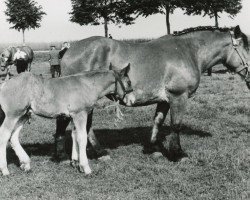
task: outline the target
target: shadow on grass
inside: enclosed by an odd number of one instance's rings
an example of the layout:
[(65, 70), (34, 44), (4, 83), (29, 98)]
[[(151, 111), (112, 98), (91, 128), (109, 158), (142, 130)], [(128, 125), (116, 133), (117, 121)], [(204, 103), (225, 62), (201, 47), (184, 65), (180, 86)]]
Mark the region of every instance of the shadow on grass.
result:
[[(134, 127), (136, 128), (113, 129), (95, 129), (96, 136), (100, 143), (103, 148), (110, 149), (115, 149), (121, 146), (125, 146), (133, 144), (139, 144), (143, 146), (147, 145), (151, 135), (151, 127)], [(33, 144), (26, 144), (22, 145), (28, 155), (33, 156), (51, 156), (54, 152), (54, 148), (55, 148), (53, 143), (44, 143), (42, 144), (38, 143)], [(187, 126), (183, 126), (181, 131), (181, 135), (196, 135), (200, 137), (211, 137), (212, 135), (211, 133), (199, 130), (195, 130)], [(70, 134), (70, 130), (66, 132), (65, 150), (69, 158), (71, 153), (72, 142)], [(9, 148), (7, 151), (8, 163), (12, 163), (19, 164), (18, 160), (13, 150)], [(160, 132), (162, 142), (170, 131), (170, 126), (163, 126)], [(96, 157), (95, 153), (94, 153), (92, 148), (88, 148), (88, 157), (91, 159)]]

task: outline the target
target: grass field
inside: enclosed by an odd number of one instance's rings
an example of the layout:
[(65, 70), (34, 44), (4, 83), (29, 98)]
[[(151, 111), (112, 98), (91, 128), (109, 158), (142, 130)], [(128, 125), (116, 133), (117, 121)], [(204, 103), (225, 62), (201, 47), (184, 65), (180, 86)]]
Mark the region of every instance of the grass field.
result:
[[(0, 177), (0, 199), (23, 200), (30, 199), (88, 199), (92, 200), (97, 199), (124, 200), (138, 199), (177, 200), (205, 200), (209, 199), (218, 200), (227, 199), (231, 200), (250, 199), (250, 140), (249, 136), (250, 128), (250, 93), (243, 81), (235, 75), (223, 73), (216, 73), (211, 77), (203, 76), (200, 86), (193, 98), (189, 99), (187, 112), (184, 117), (184, 122), (181, 134), (181, 142), (183, 149), (189, 155), (189, 159), (181, 162), (170, 162), (164, 157), (157, 158), (151, 155), (143, 155), (142, 150), (142, 143), (150, 135), (155, 106), (132, 108), (121, 107), (125, 115), (125, 119), (118, 123), (114, 123), (115, 114), (113, 108), (107, 109), (100, 107), (95, 110), (93, 124), (98, 137), (101, 143), (108, 151), (112, 159), (107, 161), (90, 160), (90, 165), (94, 173), (87, 177), (71, 167), (68, 163), (55, 163), (50, 160), (53, 150), (53, 135), (55, 131), (55, 121), (32, 116), (31, 124), (26, 124), (21, 135), (21, 141), (24, 148), (31, 157), (31, 171), (27, 173), (20, 170), (18, 161), (12, 149), (8, 148), (8, 165), (11, 175), (7, 177)], [(49, 66), (46, 53), (36, 53), (31, 72), (49, 77)], [(169, 115), (162, 130), (168, 140), (169, 120)], [(110, 102), (101, 99), (100, 105)]]

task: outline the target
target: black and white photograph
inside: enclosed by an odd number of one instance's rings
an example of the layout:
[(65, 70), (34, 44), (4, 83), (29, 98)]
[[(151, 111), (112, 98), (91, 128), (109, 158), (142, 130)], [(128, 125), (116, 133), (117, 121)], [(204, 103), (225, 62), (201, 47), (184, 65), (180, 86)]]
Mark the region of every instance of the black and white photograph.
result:
[(188, 200), (250, 200), (250, 24), (250, 0), (0, 0), (0, 200)]

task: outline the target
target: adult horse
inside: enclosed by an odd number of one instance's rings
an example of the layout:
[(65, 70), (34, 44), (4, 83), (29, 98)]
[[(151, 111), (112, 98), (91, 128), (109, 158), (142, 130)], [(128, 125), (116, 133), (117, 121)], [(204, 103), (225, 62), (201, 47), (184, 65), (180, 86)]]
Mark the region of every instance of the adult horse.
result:
[[(132, 85), (134, 91), (124, 98), (123, 104), (129, 106), (143, 106), (153, 104), (157, 104), (152, 131), (147, 150), (151, 152), (162, 152), (162, 142), (158, 133), (160, 128), (163, 123), (168, 112), (170, 110), (171, 119), (170, 126), (170, 136), (168, 148), (168, 156), (170, 160), (176, 161), (185, 156), (186, 156), (181, 147), (179, 134), (183, 116), (186, 106), (187, 100), (197, 89), (199, 85), (202, 73), (217, 64), (224, 64), (227, 68), (236, 72), (243, 77), (249, 85), (250, 79), (248, 70), (248, 64), (246, 59), (248, 50), (248, 41), (246, 35), (242, 33), (239, 26), (233, 28), (199, 27), (187, 29), (170, 36), (165, 36), (149, 42), (137, 44), (132, 44), (101, 37), (91, 37), (74, 43), (64, 56), (61, 63), (62, 75), (66, 75), (78, 73), (82, 71), (107, 68), (110, 62), (114, 63), (117, 66), (124, 66), (128, 63), (131, 63), (131, 69), (129, 75)], [(56, 149), (61, 149), (61, 139), (69, 122), (67, 119), (57, 119), (56, 141)], [(98, 143), (93, 133), (90, 120), (88, 124), (90, 142), (99, 153), (103, 152)], [(89, 119), (93, 116), (91, 112)]]
[(34, 54), (33, 50), (28, 46), (20, 46), (18, 47), (9, 47), (5, 49), (4, 50), (0, 55), (1, 69), (3, 71), (7, 68), (9, 71), (8, 66), (15, 64), (17, 72), (20, 73), (26, 71), (30, 71), (31, 69), (31, 64), (33, 60)]

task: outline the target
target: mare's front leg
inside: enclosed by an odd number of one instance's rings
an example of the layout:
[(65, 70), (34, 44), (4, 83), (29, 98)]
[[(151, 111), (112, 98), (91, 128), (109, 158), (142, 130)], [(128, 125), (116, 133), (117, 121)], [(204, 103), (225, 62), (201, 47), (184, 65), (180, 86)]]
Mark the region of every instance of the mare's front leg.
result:
[(184, 157), (187, 157), (187, 155), (182, 149), (180, 143), (180, 137), (179, 135), (181, 127), (183, 116), (186, 110), (186, 102), (187, 104), (188, 95), (185, 93), (181, 95), (175, 95), (173, 94), (170, 99), (170, 109), (171, 121), (170, 128), (171, 128), (168, 153), (168, 158), (173, 161), (177, 161)]
[(165, 119), (170, 107), (168, 102), (161, 102), (157, 104), (157, 106), (154, 118), (154, 124), (153, 126), (149, 144), (144, 147), (144, 153), (152, 153), (159, 152), (163, 153), (164, 148), (162, 144), (162, 138), (160, 134), (159, 136), (159, 130), (161, 127)]
[(61, 116), (56, 119), (56, 126), (55, 143), (55, 152), (53, 156), (54, 159), (58, 161), (68, 159), (68, 157), (65, 151), (65, 139), (66, 129), (69, 124), (71, 120), (72, 119), (65, 117)]
[(87, 127), (88, 139), (95, 152), (96, 156), (99, 158), (109, 159), (108, 154), (108, 152), (102, 148), (97, 138), (96, 137), (92, 127), (92, 121), (93, 113), (93, 109), (89, 114), (87, 120)]
[(76, 130), (76, 140), (78, 145), (79, 151), (79, 166), (80, 172), (85, 172), (85, 174), (90, 174), (91, 172), (91, 170), (88, 163), (87, 152), (86, 154), (87, 142), (88, 139), (86, 127), (87, 123), (87, 118), (88, 114), (86, 112), (82, 111), (82, 112), (76, 114), (72, 116), (73, 122), (75, 126)]

